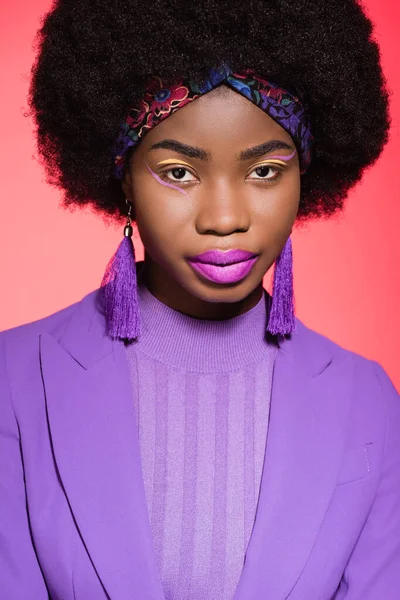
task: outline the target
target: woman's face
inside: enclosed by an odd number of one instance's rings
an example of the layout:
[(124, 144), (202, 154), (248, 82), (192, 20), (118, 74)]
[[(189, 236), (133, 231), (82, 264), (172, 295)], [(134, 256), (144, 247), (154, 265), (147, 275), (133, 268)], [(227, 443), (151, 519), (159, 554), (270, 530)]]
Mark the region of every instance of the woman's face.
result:
[[(145, 269), (147, 286), (156, 297), (176, 310), (202, 318), (218, 318), (243, 313), (261, 298), (263, 277), (278, 256), (291, 232), (298, 210), (300, 194), (300, 176), (298, 156), (291, 136), (269, 116), (240, 94), (223, 86), (186, 105), (146, 134), (133, 154), (123, 182), (124, 194), (133, 202), (136, 221), (145, 250)], [(241, 249), (258, 255), (250, 271), (237, 281), (224, 282), (212, 281), (187, 260), (212, 249), (221, 250)], [(292, 159), (275, 162), (275, 156), (288, 157)], [(215, 272), (220, 272), (228, 267), (217, 267)]]

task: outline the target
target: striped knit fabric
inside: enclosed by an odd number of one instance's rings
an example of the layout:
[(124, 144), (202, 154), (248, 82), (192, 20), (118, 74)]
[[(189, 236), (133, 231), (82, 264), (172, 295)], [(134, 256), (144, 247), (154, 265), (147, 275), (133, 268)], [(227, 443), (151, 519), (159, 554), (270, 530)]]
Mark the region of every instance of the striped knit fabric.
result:
[(166, 600), (232, 600), (241, 574), (256, 512), (267, 434), (273, 366), (276, 354), (276, 345), (264, 339), (270, 298), (267, 291), (257, 305), (243, 315), (222, 321), (202, 320), (189, 317), (168, 307), (157, 299), (139, 282), (139, 295), (143, 333), (142, 338), (126, 348), (132, 381), (139, 436), (143, 475), (156, 557)]

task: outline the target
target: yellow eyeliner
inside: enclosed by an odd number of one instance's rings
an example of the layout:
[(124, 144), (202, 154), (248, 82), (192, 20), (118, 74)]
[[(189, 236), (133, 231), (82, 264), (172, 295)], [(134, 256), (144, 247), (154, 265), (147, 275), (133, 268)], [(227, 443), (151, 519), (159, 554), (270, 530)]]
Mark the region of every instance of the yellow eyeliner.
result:
[(157, 166), (161, 166), (171, 164), (176, 164), (188, 166), (188, 167), (193, 168), (189, 163), (176, 159), (167, 159), (157, 163)]
[(283, 161), (276, 159), (272, 159), (257, 163), (251, 168), (256, 168), (262, 166), (267, 166), (272, 163), (274, 164), (278, 164), (282, 166), (287, 166), (287, 164)]

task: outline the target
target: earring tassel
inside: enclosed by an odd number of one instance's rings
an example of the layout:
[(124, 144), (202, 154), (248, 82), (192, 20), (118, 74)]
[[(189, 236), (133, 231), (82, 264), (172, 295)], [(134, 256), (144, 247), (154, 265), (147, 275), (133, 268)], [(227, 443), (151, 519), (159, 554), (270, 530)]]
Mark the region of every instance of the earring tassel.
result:
[(134, 246), (131, 239), (132, 229), (128, 224), (125, 229), (125, 235), (116, 252), (108, 264), (101, 285), (103, 295), (107, 326), (107, 333), (111, 338), (134, 339), (140, 335), (139, 308), (137, 289), (137, 279)]
[(285, 335), (294, 332), (296, 327), (294, 312), (293, 285), (292, 243), (289, 237), (281, 253), (276, 261), (274, 273), (273, 289), (272, 304), (268, 321), (267, 331), (274, 335), (278, 334)]

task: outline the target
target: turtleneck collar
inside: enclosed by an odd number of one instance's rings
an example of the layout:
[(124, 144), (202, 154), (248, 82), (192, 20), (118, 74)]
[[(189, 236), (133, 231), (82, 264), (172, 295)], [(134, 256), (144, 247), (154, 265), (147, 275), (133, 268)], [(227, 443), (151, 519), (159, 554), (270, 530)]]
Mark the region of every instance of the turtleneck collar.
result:
[(147, 288), (141, 277), (138, 277), (138, 296), (142, 334), (134, 344), (138, 351), (158, 361), (177, 369), (199, 372), (219, 372), (237, 369), (265, 358), (267, 350), (278, 346), (273, 337), (266, 334), (271, 295), (264, 289), (260, 300), (253, 308), (238, 316), (222, 320), (208, 320), (191, 317), (173, 309), (156, 298)]

